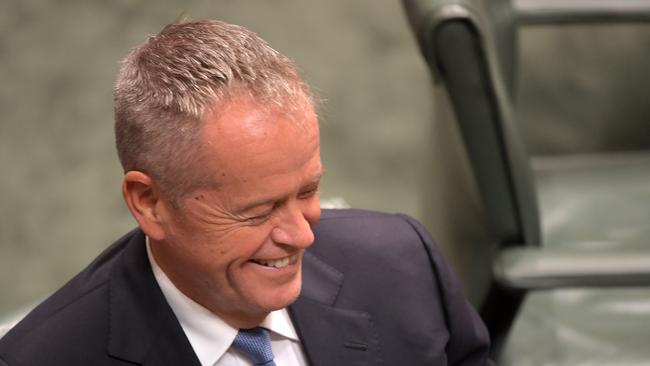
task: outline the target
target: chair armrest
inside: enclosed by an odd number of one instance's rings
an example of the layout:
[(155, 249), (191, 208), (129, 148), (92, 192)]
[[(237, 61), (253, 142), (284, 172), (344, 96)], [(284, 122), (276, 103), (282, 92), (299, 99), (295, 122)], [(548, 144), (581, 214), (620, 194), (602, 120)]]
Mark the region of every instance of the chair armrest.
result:
[(650, 286), (650, 251), (640, 252), (618, 252), (608, 253), (580, 252), (534, 247), (512, 248), (502, 250), (496, 258), (493, 269), (496, 281), (504, 287), (519, 290), (537, 290), (567, 287), (633, 287)]
[(542, 24), (565, 23), (594, 23), (605, 22), (609, 23), (624, 22), (650, 22), (650, 3), (645, 0), (512, 0), (514, 6), (519, 24)]

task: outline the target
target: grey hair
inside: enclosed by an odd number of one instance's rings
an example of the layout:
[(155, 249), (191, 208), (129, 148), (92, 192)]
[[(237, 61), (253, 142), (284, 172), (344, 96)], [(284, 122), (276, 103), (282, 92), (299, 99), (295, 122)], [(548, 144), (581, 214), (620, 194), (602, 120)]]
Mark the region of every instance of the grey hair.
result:
[(134, 49), (123, 60), (114, 88), (115, 132), (118, 155), (124, 171), (138, 170), (150, 175), (163, 191), (175, 199), (204, 182), (206, 177), (198, 176), (202, 170), (197, 165), (201, 161), (199, 137), (204, 118), (209, 113), (218, 114), (220, 106), (235, 96), (249, 96), (262, 106), (290, 111), (298, 108), (306, 102), (313, 105), (311, 92), (290, 60), (276, 51), (253, 32), (243, 27), (213, 20), (198, 20), (167, 25), (159, 34), (149, 38), (145, 43)]

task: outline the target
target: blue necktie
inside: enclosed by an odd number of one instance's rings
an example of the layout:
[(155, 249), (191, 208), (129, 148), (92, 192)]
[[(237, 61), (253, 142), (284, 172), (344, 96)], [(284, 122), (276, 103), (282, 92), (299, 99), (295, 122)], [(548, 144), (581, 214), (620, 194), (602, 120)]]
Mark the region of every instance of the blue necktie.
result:
[(258, 327), (250, 329), (240, 329), (232, 345), (238, 350), (249, 357), (253, 361), (256, 366), (276, 366), (273, 360), (273, 355), (270, 340), (269, 331), (261, 327)]

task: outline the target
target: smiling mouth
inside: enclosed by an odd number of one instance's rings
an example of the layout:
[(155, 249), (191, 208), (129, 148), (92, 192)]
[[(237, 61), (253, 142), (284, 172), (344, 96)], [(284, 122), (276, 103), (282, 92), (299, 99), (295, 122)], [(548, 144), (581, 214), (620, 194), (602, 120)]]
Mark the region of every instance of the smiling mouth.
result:
[(290, 256), (278, 259), (271, 260), (259, 259), (251, 259), (250, 261), (259, 265), (272, 268), (277, 268), (279, 269), (284, 268), (291, 264), (296, 264), (298, 257), (298, 253)]

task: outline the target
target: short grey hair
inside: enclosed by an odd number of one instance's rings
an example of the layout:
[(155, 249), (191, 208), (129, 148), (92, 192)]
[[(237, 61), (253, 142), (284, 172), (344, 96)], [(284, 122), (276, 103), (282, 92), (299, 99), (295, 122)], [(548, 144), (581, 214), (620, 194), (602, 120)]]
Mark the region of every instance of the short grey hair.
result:
[(114, 88), (115, 130), (117, 151), (124, 171), (138, 170), (150, 175), (165, 193), (174, 200), (204, 182), (202, 177), (196, 175), (201, 150), (199, 140), (203, 120), (208, 113), (218, 113), (220, 107), (232, 97), (249, 96), (262, 106), (292, 110), (304, 105), (305, 101), (313, 105), (311, 92), (292, 62), (272, 48), (253, 32), (243, 27), (213, 20), (196, 20), (167, 25), (161, 32), (130, 52), (123, 61)]

